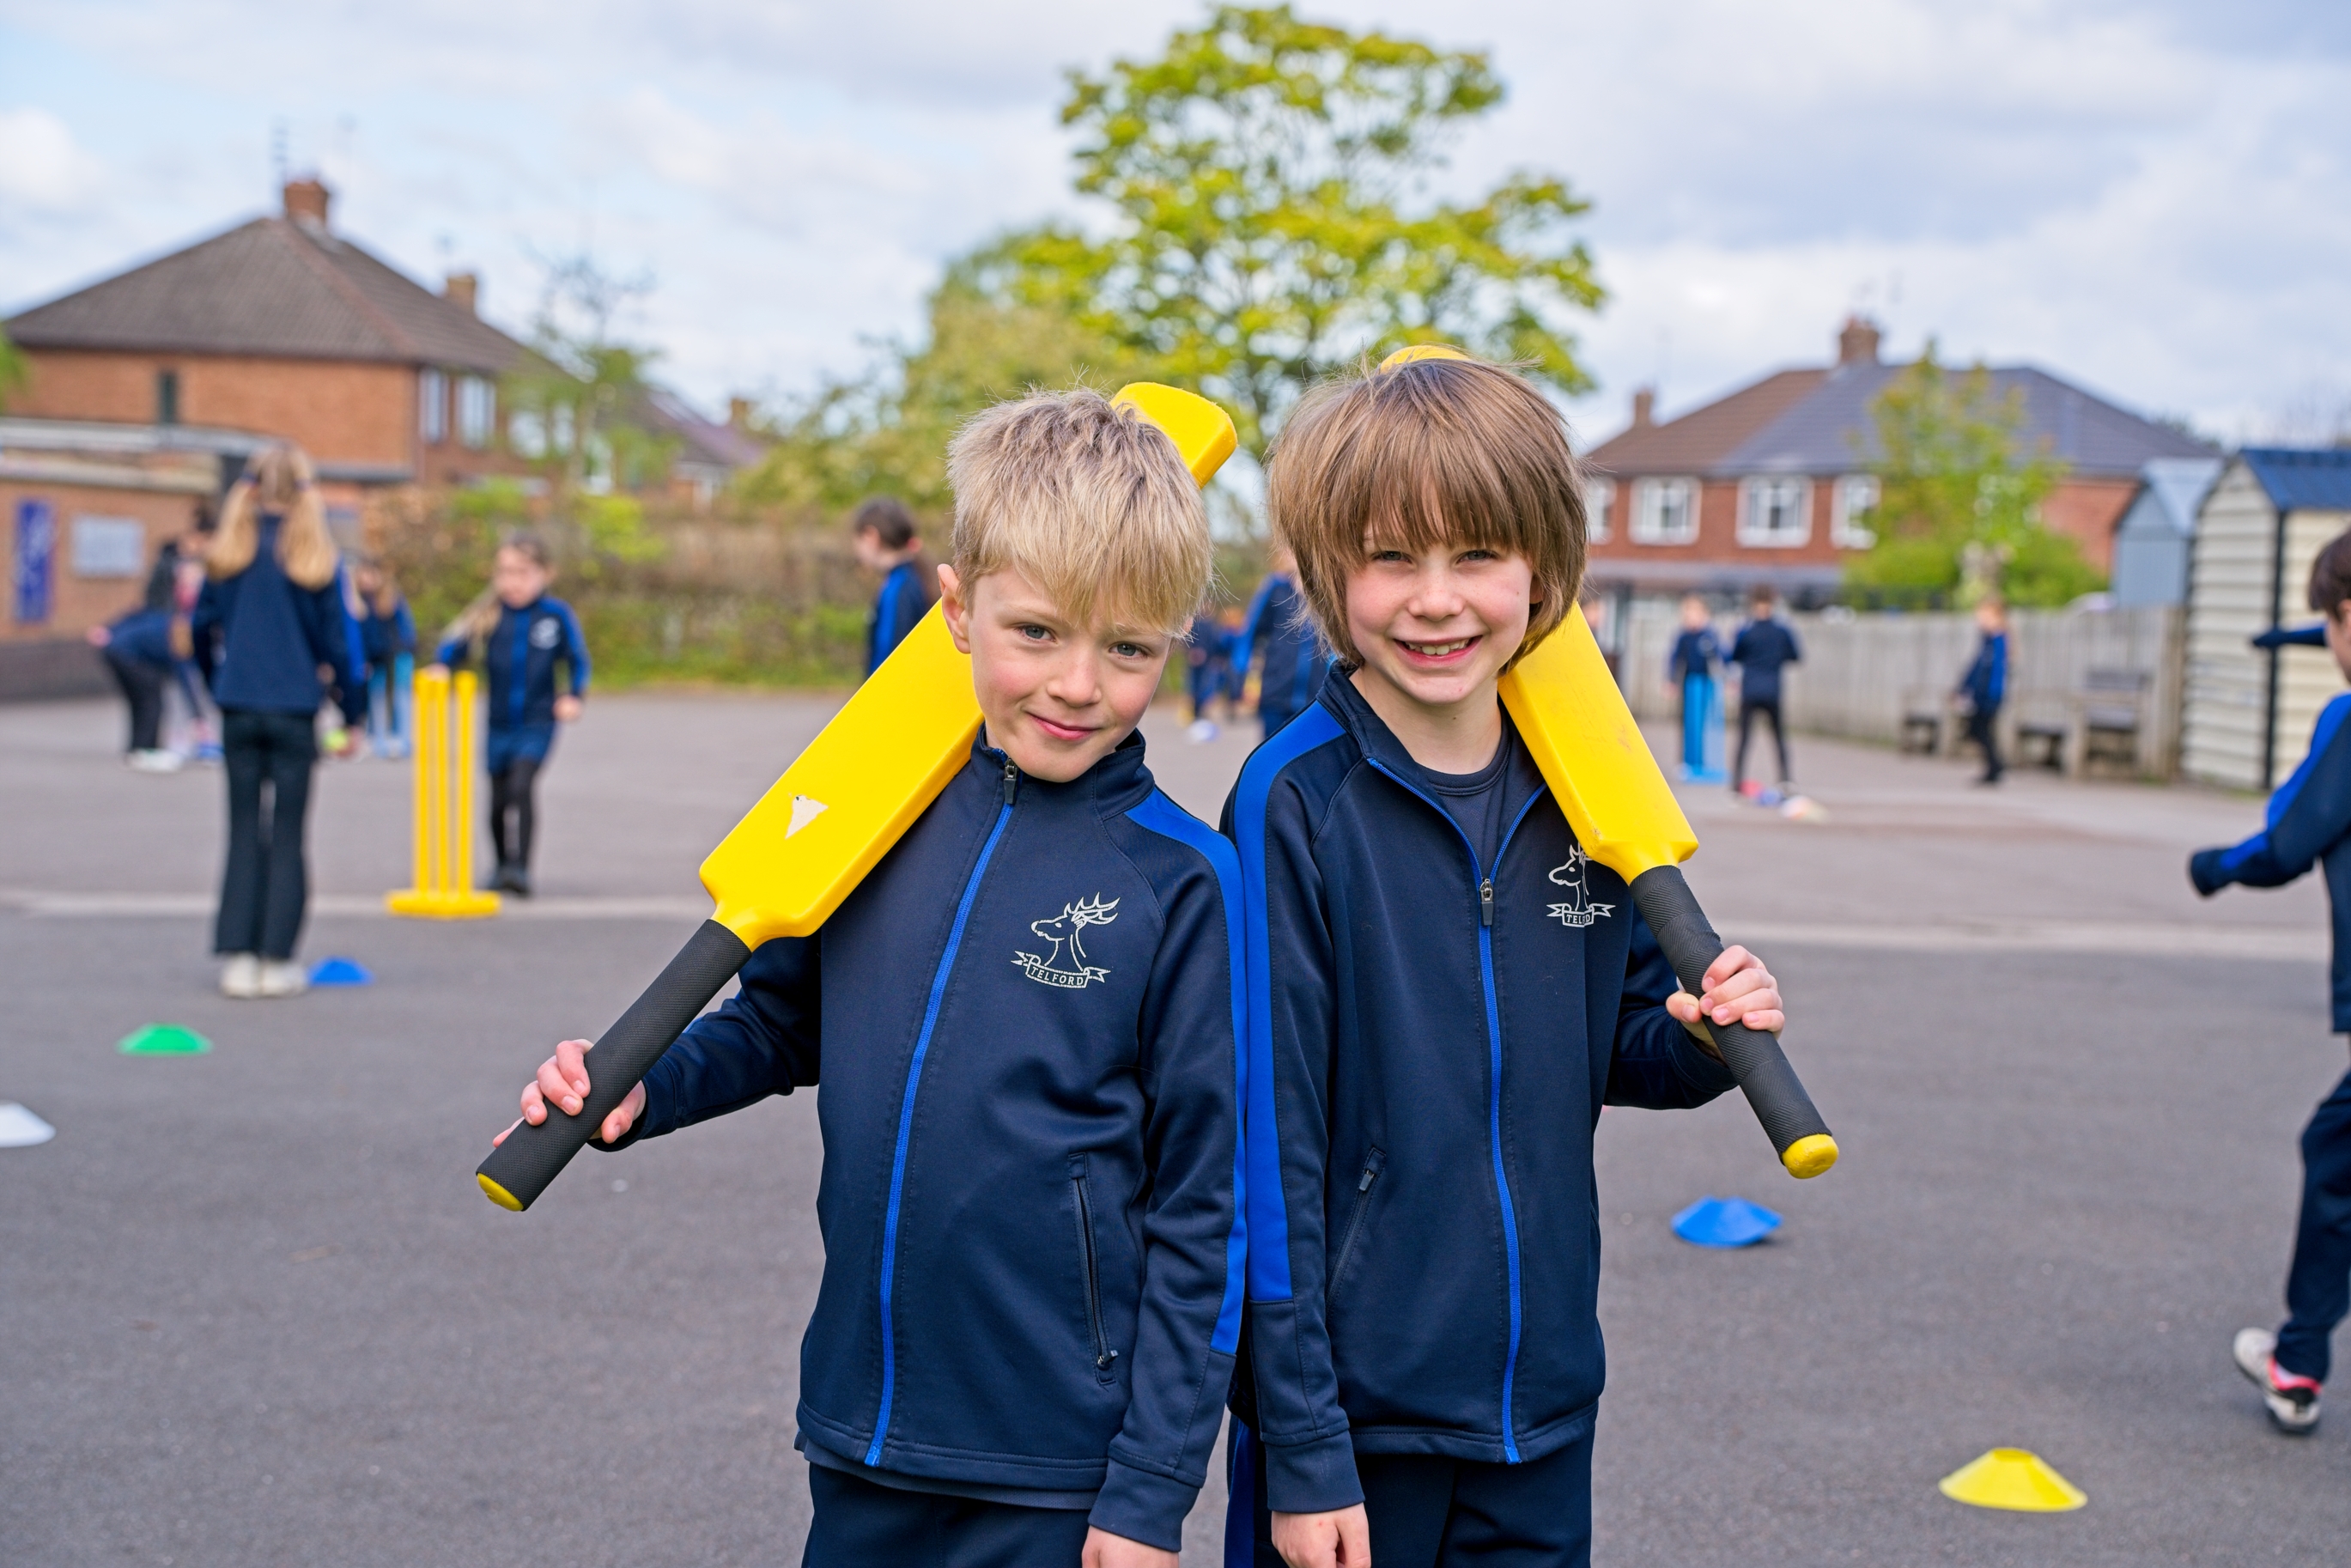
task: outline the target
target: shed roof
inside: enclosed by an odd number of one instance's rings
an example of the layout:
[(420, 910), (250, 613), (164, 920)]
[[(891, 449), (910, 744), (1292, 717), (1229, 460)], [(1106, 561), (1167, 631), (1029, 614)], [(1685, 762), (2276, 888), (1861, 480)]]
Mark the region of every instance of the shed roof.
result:
[(2351, 510), (2351, 448), (2247, 448), (2242, 449), (2239, 455), (2281, 511), (2309, 510)]
[[(1771, 473), (1831, 474), (1863, 466), (1882, 455), (1871, 403), (1906, 367), (1861, 359), (1822, 370), (1783, 371), (1668, 423), (1630, 429), (1594, 448), (1589, 458), (1600, 471), (1620, 475), (1679, 473), (1724, 477)], [(2211, 458), (2211, 449), (2192, 436), (2149, 421), (2033, 367), (1992, 368), (1989, 374), (1994, 396), (2018, 394), (2023, 406), (2019, 437), (2026, 451), (2045, 450), (2074, 474), (2135, 478), (2153, 458)]]
[(261, 357), (387, 361), (496, 374), (511, 367), (527, 350), (463, 306), (425, 288), (355, 244), (312, 224), (265, 216), (20, 314), (6, 322), (8, 335), (21, 347), (253, 355)]

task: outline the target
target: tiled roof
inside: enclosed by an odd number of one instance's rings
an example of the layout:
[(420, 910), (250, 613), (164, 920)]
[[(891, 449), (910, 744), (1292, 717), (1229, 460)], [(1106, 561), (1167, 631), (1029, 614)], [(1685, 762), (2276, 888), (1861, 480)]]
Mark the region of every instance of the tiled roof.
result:
[(2242, 448), (2239, 455), (2281, 510), (2351, 510), (2351, 448)]
[(1819, 370), (1784, 371), (1672, 421), (1631, 428), (1592, 449), (1587, 458), (1597, 469), (1612, 475), (1680, 474), (1711, 471), (1722, 457), (1802, 402), (1828, 373)]
[(398, 362), (495, 374), (510, 367), (525, 351), (521, 345), (465, 308), (414, 282), (349, 240), (281, 218), (261, 218), (16, 316), (5, 323), (9, 336), (21, 347), (227, 354)]
[(649, 389), (640, 418), (655, 430), (674, 436), (680, 442), (679, 461), (720, 468), (732, 472), (755, 465), (766, 455), (766, 444), (744, 430), (705, 418), (674, 392), (659, 387)]
[[(1724, 477), (1763, 473), (1825, 474), (1862, 466), (1881, 455), (1870, 403), (1907, 367), (1856, 361), (1823, 371), (1783, 371), (1669, 423), (1625, 432), (1593, 451), (1591, 460), (1604, 471), (1620, 474), (1684, 473)], [(2135, 478), (2151, 459), (2211, 457), (2211, 449), (2190, 436), (2148, 421), (2034, 368), (2011, 367), (1990, 371), (1994, 396), (2020, 392), (2024, 408), (2019, 439), (2027, 452), (2044, 448), (2074, 473)]]

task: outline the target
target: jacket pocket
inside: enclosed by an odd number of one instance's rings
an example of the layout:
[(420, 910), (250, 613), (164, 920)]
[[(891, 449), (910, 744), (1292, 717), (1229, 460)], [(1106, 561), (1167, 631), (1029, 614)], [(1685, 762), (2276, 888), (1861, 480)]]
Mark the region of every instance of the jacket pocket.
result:
[(1348, 1263), (1354, 1252), (1364, 1231), (1372, 1204), (1374, 1189), (1384, 1166), (1384, 1151), (1374, 1145), (1369, 1151), (1358, 1180), (1347, 1224), (1326, 1285), (1326, 1292), (1335, 1295)]
[(1102, 1304), (1098, 1253), (1096, 1245), (1087, 1157), (1081, 1154), (1069, 1156), (1068, 1166), (1089, 1333), (1096, 1377), (1105, 1385), (1115, 1381), (1113, 1368), (1118, 1353), (1108, 1345)]

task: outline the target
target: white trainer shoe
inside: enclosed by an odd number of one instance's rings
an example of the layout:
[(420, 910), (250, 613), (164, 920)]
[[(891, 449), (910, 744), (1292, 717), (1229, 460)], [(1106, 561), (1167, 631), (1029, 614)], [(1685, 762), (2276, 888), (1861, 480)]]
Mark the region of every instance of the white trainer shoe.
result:
[(2308, 1435), (2319, 1424), (2319, 1384), (2280, 1370), (2275, 1362), (2276, 1333), (2263, 1328), (2247, 1328), (2238, 1333), (2233, 1343), (2233, 1359), (2240, 1371), (2261, 1389), (2273, 1422), (2281, 1432), (2297, 1436)]
[(300, 995), (309, 988), (307, 969), (298, 961), (290, 960), (262, 960), (259, 965), (257, 995), (264, 998), (284, 998)]
[(162, 749), (131, 750), (126, 757), (126, 764), (134, 770), (150, 773), (165, 774), (175, 773), (183, 768), (184, 760), (178, 753)]
[(221, 975), (220, 988), (225, 997), (244, 999), (256, 998), (260, 995), (260, 963), (256, 955), (246, 953), (231, 955), (226, 957)]

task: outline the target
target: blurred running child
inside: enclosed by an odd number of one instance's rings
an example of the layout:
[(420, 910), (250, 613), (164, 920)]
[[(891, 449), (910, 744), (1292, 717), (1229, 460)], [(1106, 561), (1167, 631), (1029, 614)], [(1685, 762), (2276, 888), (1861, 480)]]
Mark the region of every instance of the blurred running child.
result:
[(1193, 717), (1186, 737), (1198, 744), (1215, 739), (1220, 731), (1209, 712), (1210, 706), (1228, 685), (1234, 651), (1232, 639), (1220, 620), (1206, 609), (1193, 618), (1185, 633), (1186, 683)]
[(1995, 598), (1987, 598), (1978, 605), (1974, 617), (1980, 634), (1979, 649), (1969, 669), (1963, 674), (1954, 695), (1963, 703), (1968, 717), (1967, 738), (1980, 748), (1986, 768), (1978, 783), (1997, 786), (2005, 768), (1999, 752), (1996, 727), (2004, 695), (2008, 664), (2007, 648), (2008, 621), (2004, 606)]
[(905, 507), (893, 497), (876, 497), (861, 503), (852, 517), (852, 545), (860, 563), (883, 577), (868, 622), (866, 674), (874, 672), (921, 620), (937, 596), (935, 577), (927, 565), (914, 518)]
[[(1238, 893), (1231, 847), (1155, 789), (1136, 728), (1209, 581), (1210, 539), (1196, 486), (1165, 434), (1092, 392), (1077, 392), (997, 406), (967, 423), (950, 449), (954, 564), (941, 572), (948, 628), (970, 662), (984, 727), (964, 768), (814, 936), (768, 940), (747, 960), (738, 994), (692, 1025), (598, 1131), (616, 1147), (821, 1082), (823, 1279), (801, 1348), (797, 1419), (813, 1509), (805, 1568), (1176, 1568), (1184, 1520), (1206, 1475), (1239, 1331), (1244, 1240), (1237, 1215)], [(580, 1112), (594, 1058), (578, 1040), (563, 1042), (522, 1095), (526, 1119)]]
[(1720, 782), (1719, 758), (1720, 715), (1717, 673), (1724, 653), (1710, 612), (1700, 595), (1686, 595), (1680, 604), (1680, 628), (1669, 659), (1668, 675), (1681, 700), (1684, 780), (1693, 782)]
[[(2351, 1074), (2346, 1074), (2317, 1108), (2300, 1138), (2304, 1179), (2298, 1229), (2284, 1292), (2288, 1316), (2278, 1331), (2249, 1326), (2236, 1335), (2232, 1354), (2238, 1367), (2259, 1386), (2274, 1426), (2287, 1434), (2308, 1434), (2319, 1421), (2321, 1387), (2330, 1372), (2330, 1335), (2351, 1310)], [(2337, 695), (2320, 712), (2305, 758), (2268, 802), (2263, 831), (2232, 848), (2202, 850), (2190, 858), (2190, 878), (2199, 894), (2209, 897), (2232, 883), (2252, 887), (2280, 887), (2323, 865), (2332, 913), (2331, 1022), (2336, 1035), (2351, 1033), (2351, 692)], [(2351, 680), (2351, 531), (2324, 546), (2314, 564), (2307, 591), (2309, 607), (2325, 614), (2324, 642), (2346, 678)], [(2307, 640), (2291, 633), (2272, 643)]]
[(172, 647), (173, 617), (170, 610), (140, 610), (125, 614), (108, 625), (90, 628), (87, 641), (99, 650), (128, 706), (130, 729), (124, 761), (133, 769), (153, 773), (175, 772), (183, 765), (182, 756), (162, 747), (162, 733), (164, 693), (179, 662)]
[(1245, 682), (1253, 664), (1260, 662), (1259, 711), (1264, 737), (1270, 738), (1312, 702), (1325, 674), (1325, 662), (1298, 587), (1296, 559), (1287, 546), (1277, 541), (1271, 550), (1270, 568), (1249, 603), (1233, 658), (1233, 676), (1237, 688)]
[(1729, 786), (1736, 792), (1743, 792), (1749, 745), (1753, 720), (1759, 716), (1769, 718), (1779, 760), (1778, 785), (1784, 793), (1792, 783), (1792, 772), (1782, 707), (1783, 666), (1801, 661), (1801, 649), (1793, 632), (1774, 615), (1776, 597), (1771, 588), (1758, 585), (1750, 594), (1750, 621), (1738, 632), (1727, 661), (1740, 669), (1740, 693), (1739, 742)]
[(360, 606), (360, 638), (368, 673), (370, 705), (368, 729), (371, 748), (378, 758), (403, 758), (409, 748), (409, 719), (416, 638), (413, 616), (403, 595), (381, 561), (368, 556), (358, 560), (352, 573), (353, 586)]
[[(461, 665), (478, 649), (487, 690), (484, 761), (491, 780), (490, 827), (496, 864), (489, 886), (528, 898), (533, 891), (528, 870), (535, 829), (535, 786), (553, 747), (557, 725), (579, 719), (591, 673), (589, 653), (576, 617), (568, 604), (547, 594), (553, 576), (549, 552), (536, 534), (510, 532), (495, 553), (490, 586), (452, 623), (436, 653), (436, 669)], [(558, 662), (567, 667), (559, 691)]]
[[(220, 988), (234, 998), (292, 996), (307, 988), (307, 975), (294, 958), (307, 904), (307, 808), (319, 747), (317, 724), (322, 700), (330, 695), (353, 726), (363, 718), (366, 690), (350, 661), (347, 619), (338, 584), (339, 555), (327, 528), (310, 460), (298, 446), (277, 443), (256, 455), (227, 497), (218, 534), (204, 556), (207, 578), (193, 612), (191, 649), (220, 709), (229, 807), (229, 841), (214, 935), (214, 951), (225, 958)], [(320, 671), (331, 672), (331, 685), (321, 685)]]
[(1782, 1020), (1776, 982), (1754, 956), (1730, 946), (1709, 969), (1702, 999), (1683, 995), (1621, 878), (1585, 857), (1498, 696), (1499, 676), (1575, 604), (1586, 549), (1582, 479), (1559, 412), (1532, 384), (1494, 365), (1432, 357), (1338, 382), (1311, 394), (1285, 425), (1268, 470), (1270, 519), (1296, 557), (1306, 604), (1339, 664), (1314, 703), (1251, 756), (1225, 810), (1242, 868), (1250, 986), (1247, 1201), (1249, 1358), (1239, 1372), (1226, 1562), (1272, 1567), (1588, 1563), (1593, 1422), (1603, 1383), (1593, 1142), (1602, 1103), (1666, 1108), (1702, 1105), (1733, 1085), (1699, 1019), (1777, 1031)]

